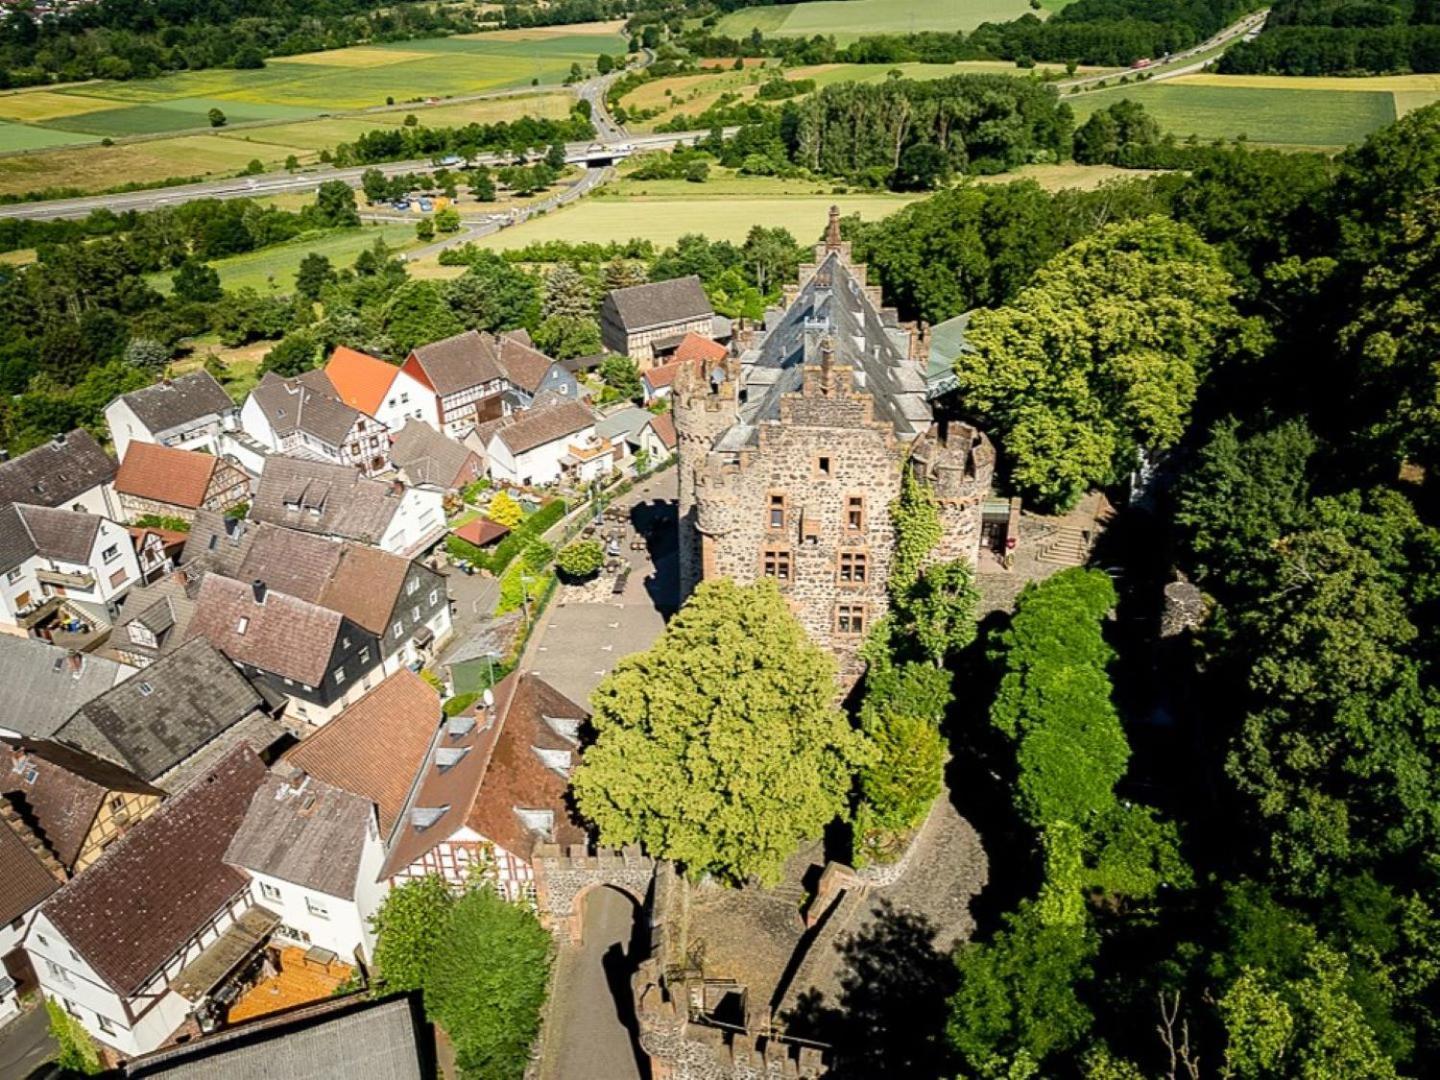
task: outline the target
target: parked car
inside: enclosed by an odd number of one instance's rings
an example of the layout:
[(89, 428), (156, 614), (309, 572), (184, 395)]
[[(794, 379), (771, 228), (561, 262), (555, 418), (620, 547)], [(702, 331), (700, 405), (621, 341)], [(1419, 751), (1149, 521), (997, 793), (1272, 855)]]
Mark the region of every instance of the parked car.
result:
[(419, 208), (421, 212), (428, 213), (432, 211), (433, 207), (432, 200), (425, 198), (421, 198), (419, 202)]
[(397, 199), (392, 204), (392, 209), (399, 211), (408, 211), (411, 205), (409, 199)]

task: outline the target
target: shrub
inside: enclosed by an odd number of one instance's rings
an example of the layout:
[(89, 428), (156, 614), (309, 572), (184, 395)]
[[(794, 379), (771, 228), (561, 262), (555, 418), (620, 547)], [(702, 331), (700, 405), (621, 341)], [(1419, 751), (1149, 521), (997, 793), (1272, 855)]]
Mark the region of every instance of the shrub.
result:
[(557, 566), (569, 579), (580, 580), (590, 578), (598, 574), (604, 563), (604, 546), (596, 539), (574, 542), (561, 550), (557, 558)]
[(57, 1063), (66, 1072), (88, 1075), (97, 1075), (103, 1071), (98, 1049), (86, 1029), (53, 1000), (47, 999), (45, 1005), (49, 1020), (50, 1032), (59, 1048)]
[(499, 491), (493, 496), (487, 511), (487, 517), (492, 521), (498, 524), (512, 529), (521, 524), (524, 517), (523, 511), (517, 501), (505, 491)]

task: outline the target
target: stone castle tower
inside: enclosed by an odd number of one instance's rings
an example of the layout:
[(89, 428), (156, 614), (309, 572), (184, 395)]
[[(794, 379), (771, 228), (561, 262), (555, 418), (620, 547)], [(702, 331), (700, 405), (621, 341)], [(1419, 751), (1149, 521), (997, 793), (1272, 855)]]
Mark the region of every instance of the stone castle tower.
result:
[(966, 423), (937, 417), (912, 330), (901, 326), (840, 237), (838, 210), (832, 210), (828, 234), (758, 332), (738, 330), (731, 357), (709, 368), (682, 369), (674, 384), (674, 416), (679, 442), (680, 576), (683, 597), (704, 579), (725, 575), (743, 583), (773, 577), (812, 637), (838, 655), (847, 685), (860, 673), (856, 652), (870, 626), (888, 607), (886, 588), (895, 542), (889, 511), (907, 467), (930, 484), (940, 502), (945, 533), (935, 559), (977, 559), (984, 499), (990, 490), (995, 452), (984, 434)]

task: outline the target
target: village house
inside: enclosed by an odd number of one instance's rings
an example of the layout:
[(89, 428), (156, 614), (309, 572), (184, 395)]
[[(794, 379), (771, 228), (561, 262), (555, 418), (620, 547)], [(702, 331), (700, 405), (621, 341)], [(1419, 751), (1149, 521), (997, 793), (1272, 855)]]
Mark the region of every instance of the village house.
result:
[(200, 516), (185, 551), (185, 569), (222, 574), (240, 582), (259, 582), (288, 595), (340, 613), (374, 636), (382, 659), (380, 676), (389, 675), (402, 666), (423, 666), (452, 635), (452, 623), (445, 577), (426, 565), (356, 542), (332, 540), (265, 523), (235, 522), (210, 514)]
[(123, 460), (131, 443), (136, 442), (187, 450), (200, 450), (218, 456), (223, 454), (223, 433), (234, 431), (237, 420), (237, 407), (213, 376), (202, 370), (173, 378), (166, 378), (148, 387), (118, 397), (105, 408), (105, 420), (117, 456)]
[[(240, 413), (243, 431), (271, 453), (342, 466), (370, 475), (387, 469), (388, 433), (382, 422), (342, 402), (322, 371), (313, 371), (287, 380), (267, 372), (245, 401)], [(268, 473), (270, 466), (268, 459), (263, 472)]]
[(263, 688), (272, 700), (284, 700), (286, 716), (310, 726), (321, 726), (378, 680), (382, 661), (378, 637), (335, 610), (272, 589), (259, 579), (248, 584), (217, 574), (205, 574), (195, 598), (195, 608), (188, 631), (192, 638), (201, 637), (223, 653), (245, 676)]
[(411, 419), (395, 434), (390, 449), (390, 460), (408, 485), (435, 489), (448, 493), (462, 489), (485, 475), (484, 456), (422, 421)]
[(178, 562), (186, 540), (186, 533), (176, 530), (150, 526), (141, 527), (133, 526), (129, 529), (140, 573), (140, 579), (143, 584), (150, 584), (170, 573)]
[(105, 652), (124, 664), (141, 669), (174, 650), (187, 639), (189, 622), (194, 612), (194, 593), (198, 591), (200, 578), (176, 569), (153, 582), (130, 590), (121, 601), (111, 634), (106, 643)]
[(729, 354), (727, 347), (706, 337), (694, 333), (686, 335), (668, 362), (650, 369), (642, 374), (642, 386), (646, 402), (669, 399), (675, 378), (683, 364), (696, 364), (706, 371), (723, 362)]
[(211, 994), (277, 924), (279, 917), (253, 903), (248, 874), (225, 864), (224, 856), (267, 772), (264, 763), (250, 748), (241, 746), (123, 835), (96, 863), (43, 902), (24, 940), (44, 994), (77, 1020), (97, 1042), (126, 1057), (156, 1050), (193, 1015), (208, 1008)]
[(43, 843), (24, 822), (17, 811), (8, 804), (0, 804), (0, 880), (4, 883), (0, 890), (0, 958), (5, 972), (0, 977), (0, 1023), (19, 1012), (18, 993), (22, 987), (27, 990), (34, 986), (35, 973), (22, 944), (39, 906), (65, 883), (65, 874)]
[(494, 481), (527, 487), (556, 483), (564, 477), (586, 483), (607, 473), (614, 467), (614, 451), (609, 442), (598, 437), (595, 430), (596, 419), (589, 407), (579, 402), (565, 402), (501, 418), (481, 427), (478, 432), (485, 441), (488, 473)]
[(482, 700), (464, 715), (444, 717), (437, 692), (409, 672), (401, 671), (286, 756), (286, 762), (313, 777), (373, 801), (387, 852), (380, 877), (394, 883), (436, 872), (457, 885), (464, 883), (473, 866), (484, 866), (502, 892), (512, 899), (533, 898), (533, 851), (539, 843), (585, 843), (587, 833), (568, 807), (568, 777), (578, 751), (578, 732), (587, 712), (533, 675), (512, 674), (495, 688), (489, 704)]
[(68, 878), (86, 870), (115, 840), (157, 808), (165, 793), (111, 763), (57, 742), (17, 740), (6, 747), (10, 767), (0, 778), (0, 798), (41, 841)]
[(115, 517), (119, 513), (112, 486), (118, 467), (91, 434), (77, 428), (10, 460), (0, 460), (0, 507), (15, 503), (80, 511), (100, 516)]
[(580, 386), (577, 377), (562, 364), (535, 348), (527, 331), (521, 329), (502, 333), (497, 339), (484, 334), (484, 340), (494, 349), (500, 369), (509, 385), (507, 411), (522, 411), (529, 408), (542, 393), (555, 395), (563, 399), (580, 400)]
[(667, 459), (676, 449), (677, 439), (672, 418), (667, 414), (655, 414), (645, 409), (629, 406), (613, 412), (596, 423), (596, 435), (610, 442), (616, 449), (617, 463), (621, 464), (641, 454), (651, 467)]
[(411, 421), (418, 421), (438, 430), (440, 425), (438, 406), (434, 393), (411, 374), (386, 361), (341, 345), (332, 353), (323, 370), (338, 399), (351, 408), (374, 418), (393, 435)]
[(236, 746), (244, 743), (263, 756), (272, 757), (291, 739), (286, 728), (266, 713), (264, 699), (228, 660), (203, 640), (193, 640), (84, 704), (44, 737), (34, 736), (19, 744), (36, 753), (45, 753), (44, 742), (79, 751), (123, 769), (140, 782), (164, 792), (175, 793)]
[(90, 513), (13, 503), (0, 510), (0, 574), (5, 575), (0, 600), (0, 630), (22, 634), (51, 618), (66, 601), (84, 606), (75, 615), (93, 619), (103, 617), (103, 607), (140, 579), (140, 570), (129, 533), (123, 525)]
[(134, 674), (134, 668), (94, 653), (82, 653), (58, 647), (39, 639), (0, 634), (0, 686), (4, 687), (6, 707), (0, 714), (0, 738), (36, 737), (47, 738), (82, 706)]
[(467, 431), (484, 421), (500, 417), (504, 412), (503, 396), (507, 386), (507, 380), (492, 345), (475, 330), (418, 347), (409, 354), (401, 370), (428, 389), (435, 403), (439, 430), (454, 438), (463, 438)]
[(329, 999), (249, 1021), (125, 1062), (123, 1074), (127, 1080), (255, 1080), (260, 1077), (363, 1078), (370, 1080), (435, 1080), (439, 1077), (434, 1030), (425, 1017), (420, 991), (376, 1000), (362, 992)]
[(444, 495), (439, 491), (407, 486), (398, 480), (386, 482), (366, 478), (347, 467), (280, 457), (269, 460), (250, 510), (249, 518), (331, 538), (354, 540), (407, 558), (424, 552), (444, 537)]
[(200, 509), (224, 512), (248, 503), (251, 482), (245, 471), (209, 453), (182, 450), (136, 441), (123, 458), (115, 480), (115, 488), (123, 517), (132, 522), (148, 516), (191, 521)]
[(288, 765), (280, 765), (262, 782), (225, 856), (226, 862), (250, 874), (253, 902), (279, 915), (275, 938), (301, 947), (326, 949), (350, 963), (369, 963), (376, 939), (370, 922), (389, 889), (379, 876), (384, 854), (374, 804), (368, 799), (317, 780)]
[(688, 334), (697, 334), (709, 338), (716, 337), (716, 316), (699, 278), (693, 275), (688, 277), (646, 284), (609, 291), (602, 302), (600, 313), (602, 339), (607, 350), (629, 356), (644, 370), (674, 352)]
[(974, 561), (978, 558), (984, 504), (994, 469), (995, 451), (982, 431), (939, 412), (928, 396), (927, 361), (910, 330), (901, 327), (840, 236), (838, 211), (832, 211), (829, 230), (795, 285), (785, 289), (784, 306), (767, 312), (763, 334), (737, 342), (737, 354), (716, 370), (684, 365), (674, 383), (674, 415), (680, 454), (680, 561), (682, 597), (704, 579), (724, 576), (745, 584), (767, 576), (775, 581), (811, 637), (838, 655), (847, 682), (859, 675), (858, 650), (867, 632), (888, 609), (887, 583), (896, 540), (887, 507), (898, 497), (905, 469), (930, 486), (938, 501), (943, 532), (933, 557)]

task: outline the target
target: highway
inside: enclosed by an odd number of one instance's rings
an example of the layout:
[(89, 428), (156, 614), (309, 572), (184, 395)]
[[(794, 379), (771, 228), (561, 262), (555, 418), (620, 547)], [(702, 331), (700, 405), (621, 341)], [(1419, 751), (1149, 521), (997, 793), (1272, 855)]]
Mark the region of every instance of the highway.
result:
[(1267, 8), (1247, 16), (1224, 29), (1206, 41), (1191, 48), (1156, 61), (1150, 67), (1082, 76), (1059, 81), (1053, 84), (1063, 93), (1073, 88), (1090, 86), (1115, 80), (1125, 75), (1146, 74), (1146, 82), (1162, 81), (1202, 71), (1216, 61), (1225, 47), (1237, 41), (1260, 32), (1270, 14)]

